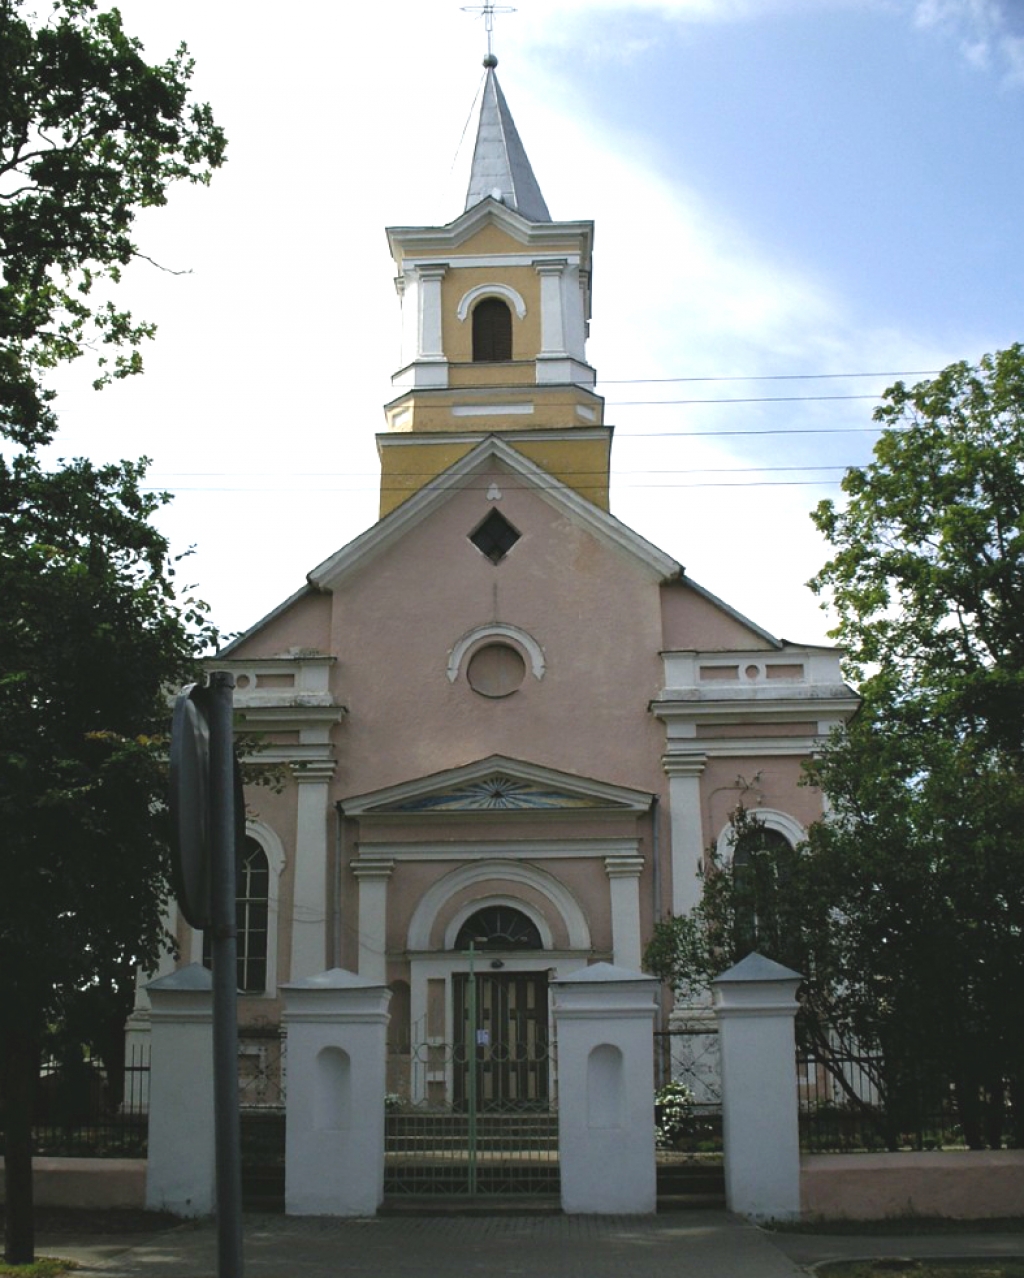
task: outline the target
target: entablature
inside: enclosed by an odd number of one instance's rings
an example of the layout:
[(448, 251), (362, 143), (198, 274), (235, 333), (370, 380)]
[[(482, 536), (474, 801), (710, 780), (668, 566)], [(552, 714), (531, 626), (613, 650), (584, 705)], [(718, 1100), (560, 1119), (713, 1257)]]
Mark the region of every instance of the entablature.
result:
[[(750, 737), (702, 737), (702, 746), (717, 754), (770, 753), (804, 753), (820, 744), (820, 738), (853, 715), (860, 701), (842, 678), (839, 650), (783, 645), (774, 650), (694, 651), (664, 651), (665, 686), (649, 707), (666, 724), (668, 739), (695, 739), (710, 726), (750, 726)], [(813, 732), (771, 735), (771, 726), (810, 725)]]

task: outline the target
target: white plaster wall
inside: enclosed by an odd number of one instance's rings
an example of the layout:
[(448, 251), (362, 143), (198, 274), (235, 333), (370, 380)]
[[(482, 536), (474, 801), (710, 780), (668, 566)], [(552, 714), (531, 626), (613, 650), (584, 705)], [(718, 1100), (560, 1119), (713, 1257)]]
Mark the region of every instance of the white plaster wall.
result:
[(559, 1150), (562, 1208), (569, 1214), (646, 1214), (656, 1210), (656, 1183), (652, 1037), (656, 981), (608, 964), (597, 964), (553, 985), (559, 1066)]
[(383, 1197), (384, 1155), (384, 1115), (386, 1036), (390, 991), (353, 974), (336, 969), (284, 988), (288, 1054), (288, 1080), (286, 1142), (286, 1213), (293, 1215), (371, 1216), (375, 1213)]

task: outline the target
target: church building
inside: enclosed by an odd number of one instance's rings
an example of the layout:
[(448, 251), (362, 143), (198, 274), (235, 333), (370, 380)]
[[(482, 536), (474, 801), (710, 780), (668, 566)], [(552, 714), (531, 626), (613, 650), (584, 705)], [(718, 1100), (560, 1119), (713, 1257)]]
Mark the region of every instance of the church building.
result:
[[(728, 847), (731, 815), (740, 804), (755, 810), (766, 828), (795, 844), (820, 813), (820, 795), (799, 784), (803, 763), (855, 708), (834, 649), (782, 642), (688, 577), (678, 561), (617, 520), (609, 509), (610, 427), (587, 356), (595, 226), (551, 217), (488, 55), (465, 209), (445, 225), (389, 228), (401, 317), (402, 357), (377, 443), (381, 467), (379, 520), (308, 573), (304, 586), (222, 651), (212, 666), (234, 673), (238, 732), (262, 738), (261, 761), (284, 768), (284, 788), (249, 790), (246, 852), (239, 879), (240, 1022), (278, 1024), (279, 985), (339, 966), (391, 988), (389, 1087), (416, 1100), (458, 1104), (464, 1093), (470, 975), (473, 971), (487, 1098), (544, 1101), (556, 1084), (548, 1061), (549, 981), (601, 960), (636, 971), (656, 920), (691, 909), (701, 894), (700, 870), (709, 846)], [(181, 964), (202, 958), (202, 937), (177, 923)]]

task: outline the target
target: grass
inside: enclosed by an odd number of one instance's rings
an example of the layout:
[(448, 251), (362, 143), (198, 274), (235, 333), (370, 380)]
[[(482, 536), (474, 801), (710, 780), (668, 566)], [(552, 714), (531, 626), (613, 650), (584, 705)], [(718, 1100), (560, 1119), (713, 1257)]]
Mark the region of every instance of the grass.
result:
[(916, 1260), (889, 1258), (869, 1261), (831, 1263), (819, 1267), (814, 1271), (819, 1278), (891, 1278), (895, 1275), (907, 1275), (911, 1278), (1024, 1278), (1024, 1258), (985, 1258), (946, 1260)]
[(904, 1216), (865, 1221), (855, 1220), (804, 1221), (796, 1222), (774, 1222), (768, 1227), (775, 1232), (821, 1235), (885, 1237), (911, 1235), (970, 1235), (1000, 1233), (1024, 1233), (1024, 1217), (971, 1219), (957, 1219), (944, 1217)]

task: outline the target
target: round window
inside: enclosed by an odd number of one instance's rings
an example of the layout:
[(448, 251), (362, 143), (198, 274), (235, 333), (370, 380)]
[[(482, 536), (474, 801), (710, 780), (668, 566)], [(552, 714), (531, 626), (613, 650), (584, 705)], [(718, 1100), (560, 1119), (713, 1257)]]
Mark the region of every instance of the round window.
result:
[(526, 664), (523, 657), (517, 649), (506, 643), (488, 643), (474, 652), (468, 663), (466, 676), (470, 686), (480, 695), (495, 698), (505, 697), (519, 689), (526, 677)]

